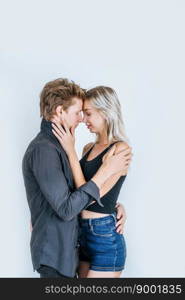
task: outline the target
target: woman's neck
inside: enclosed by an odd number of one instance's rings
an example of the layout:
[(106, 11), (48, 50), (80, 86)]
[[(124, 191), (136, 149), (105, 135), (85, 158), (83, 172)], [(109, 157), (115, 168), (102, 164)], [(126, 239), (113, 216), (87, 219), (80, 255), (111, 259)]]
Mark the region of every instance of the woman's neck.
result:
[(104, 146), (108, 144), (108, 140), (106, 132), (103, 131), (103, 132), (98, 133), (97, 136), (97, 140), (96, 144), (100, 145), (101, 147), (101, 145)]
[(100, 146), (105, 146), (109, 145), (115, 141), (114, 139), (110, 142), (108, 141), (107, 130), (105, 129), (101, 131), (102, 132), (97, 133), (97, 139), (96, 144)]

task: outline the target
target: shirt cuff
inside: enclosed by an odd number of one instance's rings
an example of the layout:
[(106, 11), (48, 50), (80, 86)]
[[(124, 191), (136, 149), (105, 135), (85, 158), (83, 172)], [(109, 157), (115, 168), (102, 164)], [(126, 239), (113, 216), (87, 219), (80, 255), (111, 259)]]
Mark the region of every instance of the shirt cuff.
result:
[[(100, 198), (100, 191), (97, 185), (91, 180), (89, 181), (80, 187), (81, 191), (82, 190), (93, 197), (101, 207), (105, 207), (104, 206), (101, 201)], [(92, 199), (91, 200), (92, 202)]]

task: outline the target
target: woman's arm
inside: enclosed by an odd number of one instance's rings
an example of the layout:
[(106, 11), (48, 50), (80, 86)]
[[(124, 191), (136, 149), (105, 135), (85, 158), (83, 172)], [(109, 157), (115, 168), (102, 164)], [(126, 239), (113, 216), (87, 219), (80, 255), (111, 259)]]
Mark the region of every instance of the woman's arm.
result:
[[(74, 145), (75, 143), (74, 133), (74, 129), (70, 133), (69, 130), (66, 126), (66, 124), (64, 124), (64, 128), (66, 128), (67, 134), (62, 128), (58, 129), (56, 125), (53, 125), (54, 130), (52, 131), (59, 140), (67, 154), (71, 168), (76, 188), (77, 187), (78, 188), (85, 183), (86, 183), (78, 158)], [(122, 174), (122, 173), (119, 172), (109, 178), (109, 180), (105, 181), (105, 182), (100, 189), (100, 197), (103, 197), (114, 185), (118, 180)], [(115, 154), (119, 152), (128, 148), (128, 147), (127, 143), (124, 147), (120, 145), (116, 145), (116, 147)], [(85, 146), (83, 152), (84, 153), (90, 149), (88, 148), (92, 146), (92, 144), (90, 143)], [(109, 157), (111, 151), (113, 150), (109, 150), (103, 158), (103, 162), (105, 159)], [(130, 161), (128, 159), (128, 165)], [(62, 141), (61, 139), (62, 136)], [(116, 143), (119, 144), (121, 143)]]
[[(86, 183), (86, 181), (83, 174), (75, 149), (72, 150), (68, 155), (69, 162), (71, 167), (75, 183), (75, 184), (77, 188)], [(120, 176), (123, 176), (127, 174), (128, 170), (128, 168), (126, 171), (117, 173), (117, 174), (111, 176), (102, 186), (100, 190), (100, 198), (104, 196), (107, 192), (111, 190), (112, 188), (116, 183), (119, 180)], [(119, 153), (119, 152), (128, 148), (128, 146), (126, 143), (120, 142), (116, 146), (115, 154)], [(88, 151), (89, 150), (86, 150), (88, 145), (87, 145), (84, 147), (85, 149), (84, 153)], [(103, 159), (103, 160), (106, 159), (106, 155)]]
[[(86, 181), (83, 174), (80, 163), (79, 162), (77, 154), (75, 150), (75, 149), (69, 153), (68, 156), (68, 157), (72, 172), (75, 184), (76, 187), (78, 188), (85, 183), (86, 183)], [(101, 198), (101, 193), (100, 196)]]
[[(75, 184), (77, 188), (78, 188), (85, 183), (86, 183), (86, 181), (83, 174), (78, 158), (78, 157), (74, 147), (68, 154), (68, 157), (72, 171)], [(119, 179), (120, 177), (126, 175), (128, 171), (128, 169), (123, 172), (120, 172), (116, 174), (111, 176), (102, 186), (100, 190), (100, 198), (104, 196), (115, 184)], [(123, 142), (120, 142), (115, 145), (116, 146), (115, 155), (123, 150), (125, 150), (129, 147), (128, 146), (127, 144)], [(88, 144), (84, 147), (83, 154), (84, 154), (89, 150), (92, 145), (92, 143)], [(105, 155), (103, 159), (104, 160), (106, 159), (107, 155)]]
[[(86, 181), (83, 174), (76, 151), (75, 152), (75, 148), (73, 148), (72, 151), (69, 152), (68, 157), (72, 171), (75, 184), (75, 185), (77, 188), (79, 187), (86, 182)], [(82, 157), (93, 145), (93, 143), (89, 143), (83, 147)], [(101, 196), (101, 188), (100, 190), (100, 198)]]

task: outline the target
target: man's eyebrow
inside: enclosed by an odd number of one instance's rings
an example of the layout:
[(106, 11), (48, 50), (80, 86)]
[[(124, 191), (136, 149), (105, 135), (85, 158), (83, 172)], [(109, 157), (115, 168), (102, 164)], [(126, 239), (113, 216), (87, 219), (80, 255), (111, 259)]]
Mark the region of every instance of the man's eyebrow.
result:
[(85, 111), (88, 110), (91, 110), (91, 108), (82, 109)]

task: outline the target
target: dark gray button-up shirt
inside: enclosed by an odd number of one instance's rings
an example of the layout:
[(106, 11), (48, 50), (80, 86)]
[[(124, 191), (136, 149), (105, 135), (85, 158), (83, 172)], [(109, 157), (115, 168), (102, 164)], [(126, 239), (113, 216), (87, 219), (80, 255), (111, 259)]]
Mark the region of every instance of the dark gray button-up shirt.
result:
[(65, 276), (74, 277), (78, 263), (78, 249), (77, 245), (78, 237), (78, 214), (95, 199), (101, 206), (99, 190), (95, 183), (91, 180), (76, 190), (74, 184), (71, 170), (67, 156), (65, 152), (52, 132), (51, 122), (47, 121), (43, 119), (41, 125), (41, 131), (29, 145), (24, 156), (22, 166), (27, 198), (31, 214), (32, 227), (33, 227), (30, 244), (33, 266), (34, 270), (39, 268), (41, 264), (47, 265), (53, 267)]

